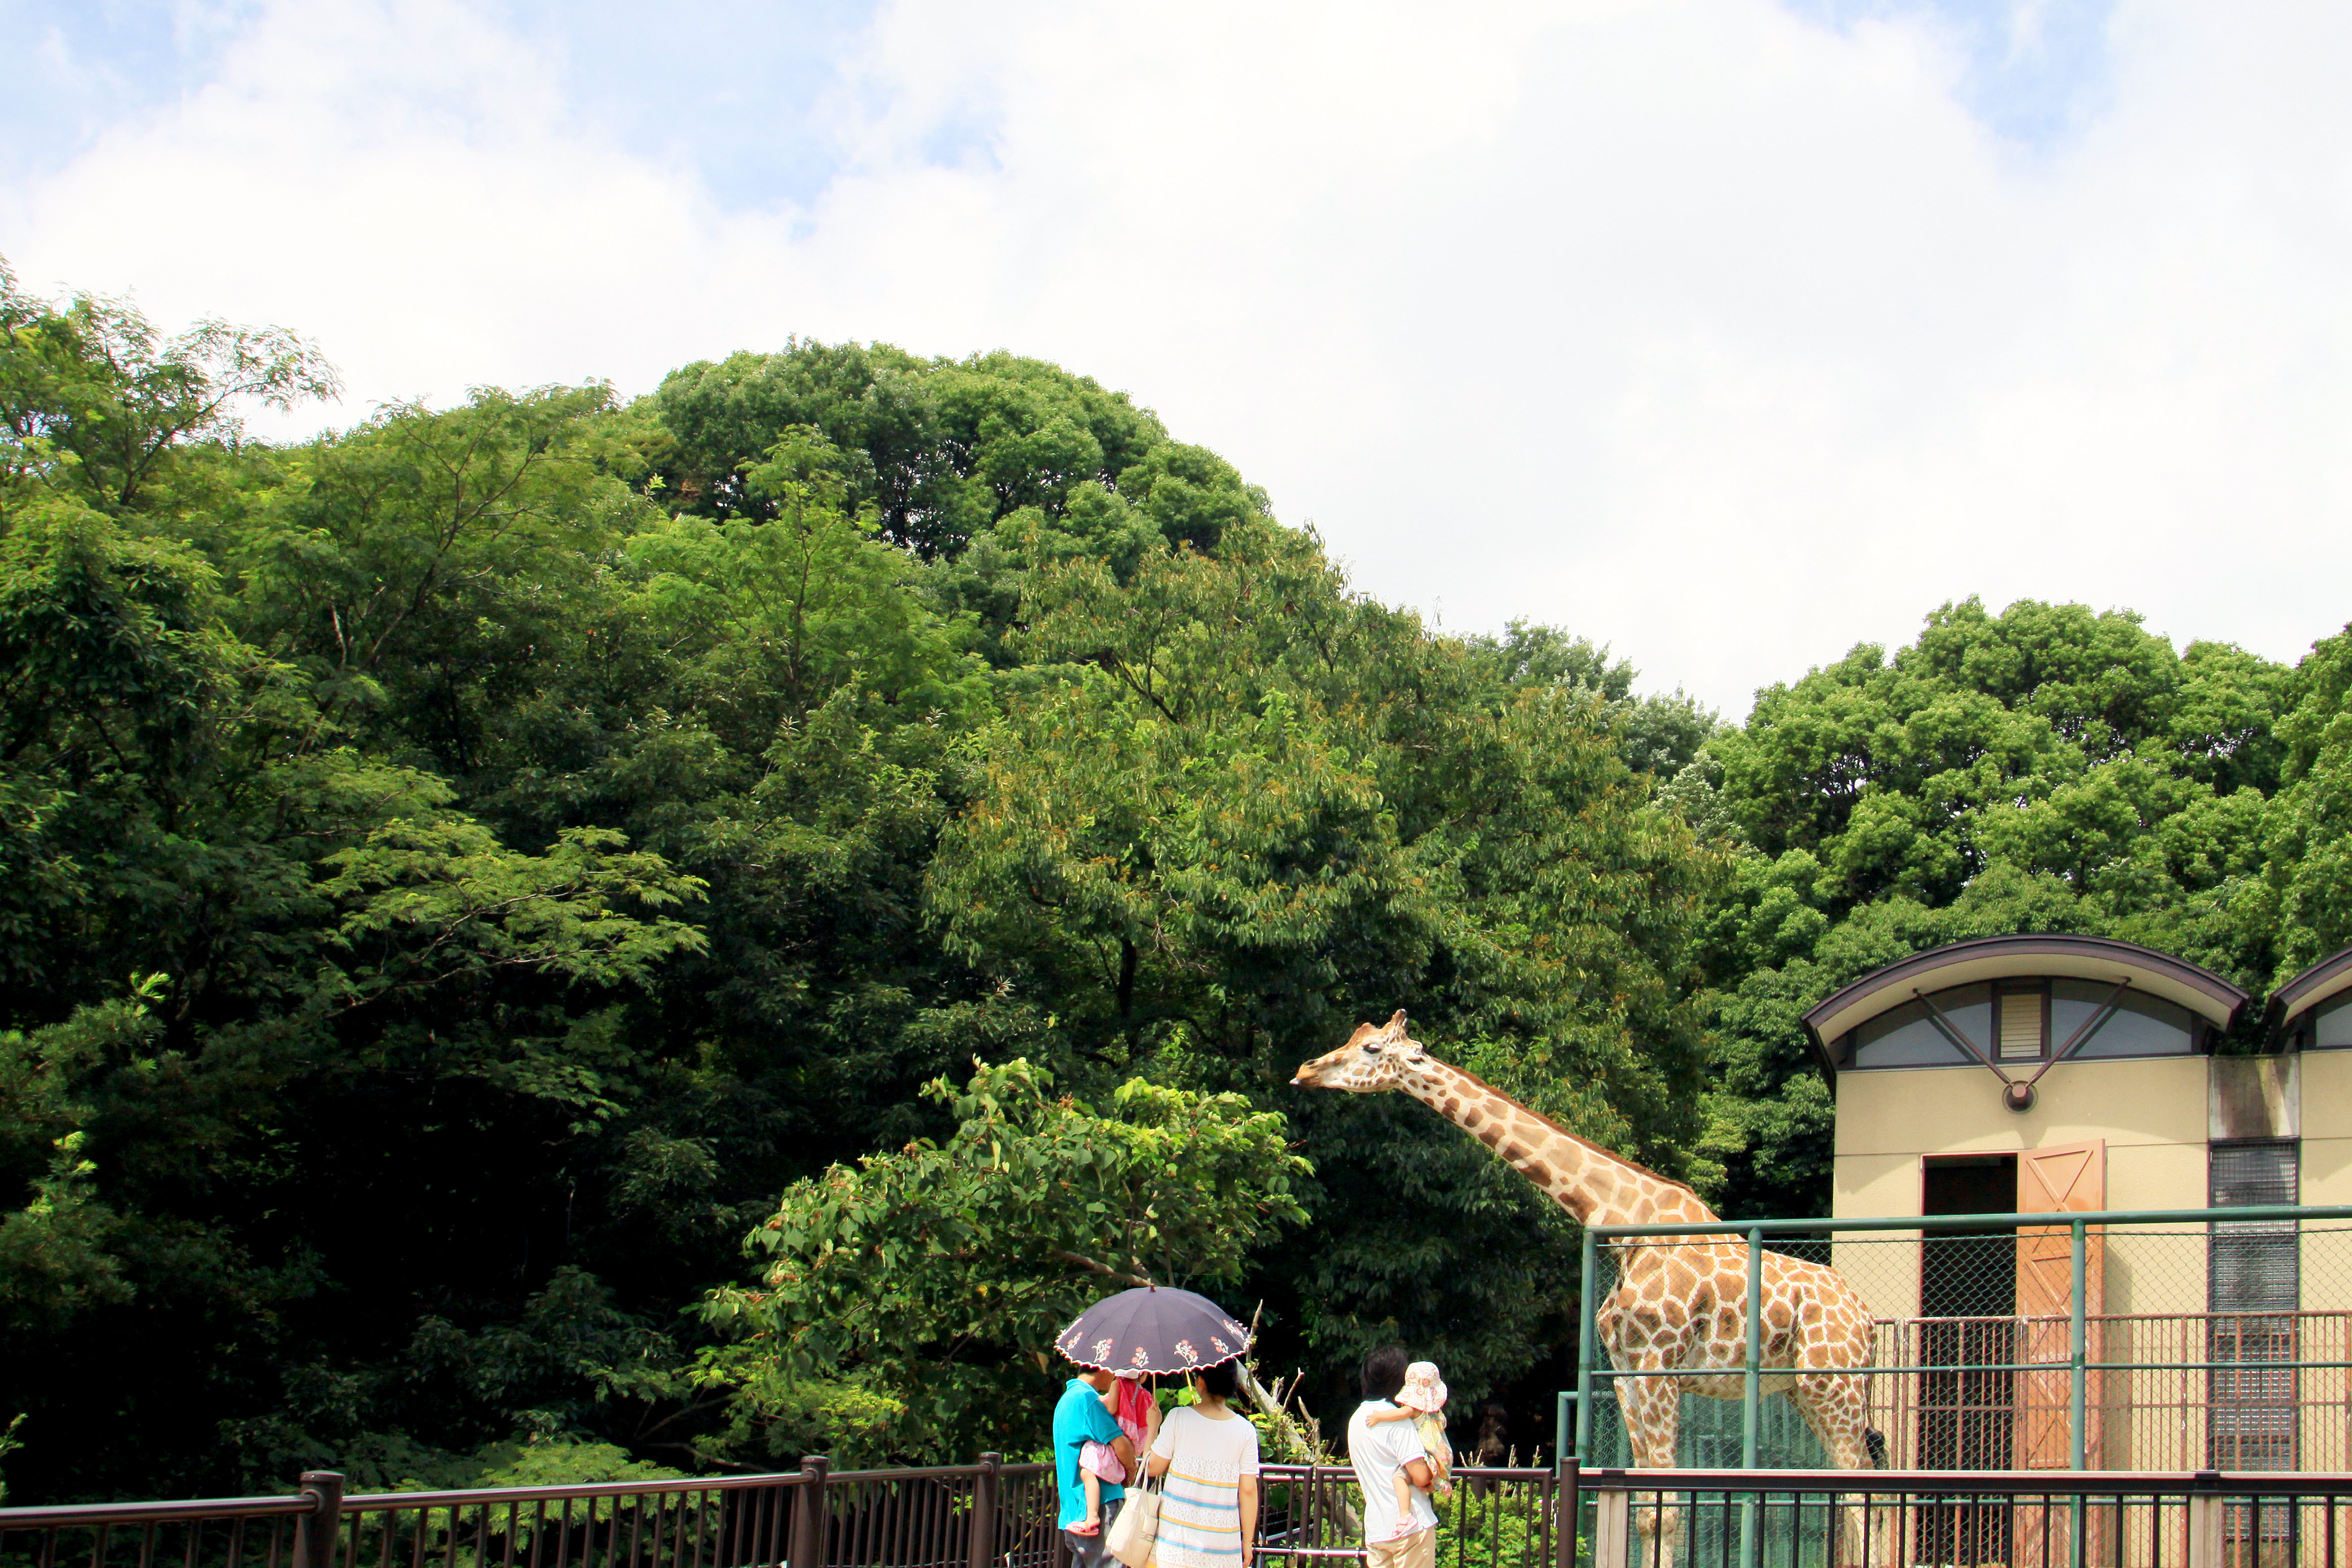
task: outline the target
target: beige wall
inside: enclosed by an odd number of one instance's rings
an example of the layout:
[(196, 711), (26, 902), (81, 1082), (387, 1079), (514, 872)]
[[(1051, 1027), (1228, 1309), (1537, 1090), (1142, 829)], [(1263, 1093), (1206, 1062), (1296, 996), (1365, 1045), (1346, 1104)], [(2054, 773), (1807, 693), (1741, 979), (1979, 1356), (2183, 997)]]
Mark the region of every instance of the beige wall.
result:
[[(2021, 1114), (2006, 1110), (1995, 1077), (1981, 1067), (1841, 1073), (1838, 1083), (1833, 1212), (1839, 1217), (1915, 1215), (1919, 1212), (1921, 1155), (2019, 1152), (2099, 1139), (2106, 1145), (2105, 1206), (2113, 1209), (2197, 1209), (2208, 1201), (2208, 1137), (2215, 1114), (2210, 1059), (2194, 1057), (2061, 1063), (2040, 1081), (2036, 1107)], [(2105, 1288), (2098, 1358), (2149, 1363), (2139, 1371), (2095, 1374), (2103, 1463), (2116, 1468), (2195, 1468), (2206, 1463), (2207, 1380), (2204, 1373), (2164, 1371), (2160, 1363), (2200, 1359), (2210, 1352), (2199, 1315), (2207, 1310), (2208, 1239), (2200, 1225), (2145, 1231), (2113, 1226), (2102, 1239), (2099, 1273)], [(2297, 1064), (2304, 1203), (2352, 1205), (2352, 1049), (2304, 1052)], [(2302, 1355), (2315, 1360), (2352, 1360), (2352, 1232), (2319, 1226), (2304, 1241)], [(1840, 1238), (1832, 1258), (1879, 1316), (1906, 1319), (1918, 1313), (1918, 1232)], [(2352, 1373), (2332, 1368), (2299, 1373), (2304, 1408), (2298, 1460), (2306, 1469), (2352, 1466)]]
[[(2061, 1063), (2040, 1079), (2035, 1107), (2022, 1113), (2007, 1110), (1995, 1077), (1982, 1067), (1856, 1071), (1840, 1074), (1834, 1151), (1833, 1213), (1838, 1218), (1909, 1215), (1920, 1213), (1920, 1159), (1925, 1154), (2014, 1152), (2100, 1140), (2105, 1143), (2105, 1206), (2114, 1209), (2198, 1208), (2206, 1205), (2209, 1062), (2202, 1056)], [(2118, 1237), (2108, 1247), (2104, 1272), (2107, 1312), (2195, 1312), (2203, 1309), (2202, 1246), (2168, 1238)], [(1918, 1312), (1916, 1266), (1891, 1235), (1874, 1243), (1840, 1238), (1832, 1258), (1877, 1314), (1905, 1318)], [(2347, 1116), (2345, 1160), (2352, 1165), (2352, 1115)]]
[(2314, 1205), (2352, 1205), (2352, 1050), (2334, 1049), (2302, 1053), (2300, 1060), (2303, 1143), (2301, 1152), (2303, 1202)]
[[(1993, 1075), (1981, 1067), (1846, 1072), (1839, 1075), (1832, 1211), (1838, 1217), (1912, 1215), (1919, 1212), (1918, 1162), (1921, 1154), (2013, 1152), (2100, 1139), (2106, 1143), (2106, 1206), (2113, 1208), (2200, 1207), (2205, 1203), (2209, 1065), (2203, 1056), (2061, 1063), (2041, 1079), (2034, 1108), (2021, 1113), (2007, 1110)], [(2352, 1141), (2352, 1105), (2347, 1105), (2344, 1137)]]

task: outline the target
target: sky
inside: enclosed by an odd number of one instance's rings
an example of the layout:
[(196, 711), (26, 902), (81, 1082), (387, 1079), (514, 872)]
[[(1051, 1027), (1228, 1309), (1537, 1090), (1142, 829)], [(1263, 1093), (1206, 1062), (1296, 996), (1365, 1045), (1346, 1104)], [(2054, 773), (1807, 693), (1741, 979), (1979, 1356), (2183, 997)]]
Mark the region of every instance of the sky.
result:
[(1899, 646), (1945, 601), (2032, 597), (2132, 609), (2177, 644), (2221, 639), (2288, 661), (2352, 618), (2352, 7), (2279, 0), (787, 0), (626, 6), (605, 0), (0, 0), (0, 250), (29, 289), (126, 294), (166, 327), (213, 315), (301, 330), (342, 369), (348, 395), (300, 425), (352, 424), (385, 401), (598, 377), (635, 395), (683, 363), (803, 339), (886, 341), (929, 355), (1013, 349), (1119, 387), (1266, 489), (1285, 521), (1313, 525), (1363, 592), (1470, 632), (1525, 616), (1606, 641), (1655, 689), (1685, 688), (1736, 720), (1755, 692), (1869, 641)]

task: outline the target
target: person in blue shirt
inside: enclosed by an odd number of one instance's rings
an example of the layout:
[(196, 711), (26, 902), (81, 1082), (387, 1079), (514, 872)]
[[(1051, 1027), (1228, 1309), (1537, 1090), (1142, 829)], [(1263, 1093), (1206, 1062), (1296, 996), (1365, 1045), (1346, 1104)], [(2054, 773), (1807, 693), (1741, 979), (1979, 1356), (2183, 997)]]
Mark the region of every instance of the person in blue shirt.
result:
[(1101, 1482), (1103, 1507), (1102, 1528), (1091, 1534), (1073, 1534), (1069, 1527), (1085, 1523), (1087, 1517), (1086, 1489), (1080, 1466), (1081, 1449), (1089, 1439), (1110, 1447), (1131, 1473), (1135, 1457), (1133, 1447), (1103, 1400), (1115, 1380), (1108, 1370), (1087, 1368), (1069, 1380), (1054, 1413), (1053, 1441), (1059, 1500), (1058, 1523), (1076, 1568), (1101, 1568), (1107, 1558), (1105, 1544), (1125, 1493), (1122, 1488), (1108, 1481)]

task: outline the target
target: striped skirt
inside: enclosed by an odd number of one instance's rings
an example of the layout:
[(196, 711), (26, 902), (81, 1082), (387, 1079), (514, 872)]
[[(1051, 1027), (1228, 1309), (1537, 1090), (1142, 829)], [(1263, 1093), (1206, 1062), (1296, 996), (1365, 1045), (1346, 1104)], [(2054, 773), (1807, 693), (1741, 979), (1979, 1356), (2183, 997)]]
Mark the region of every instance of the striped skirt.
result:
[(1238, 1568), (1242, 1559), (1238, 1483), (1212, 1481), (1192, 1477), (1171, 1467), (1166, 1474), (1154, 1557), (1159, 1568)]

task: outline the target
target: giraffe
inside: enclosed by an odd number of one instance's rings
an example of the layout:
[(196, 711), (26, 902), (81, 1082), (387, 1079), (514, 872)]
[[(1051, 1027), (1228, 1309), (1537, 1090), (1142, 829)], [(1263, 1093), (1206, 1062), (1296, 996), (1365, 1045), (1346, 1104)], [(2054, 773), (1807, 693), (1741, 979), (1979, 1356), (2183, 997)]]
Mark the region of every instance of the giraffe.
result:
[[(1612, 1379), (1639, 1468), (1674, 1467), (1681, 1393), (1734, 1401), (1744, 1397), (1748, 1244), (1728, 1233), (1613, 1243), (1620, 1268), (1617, 1288), (1594, 1308), (1596, 1331), (1618, 1371), (1719, 1372), (1718, 1375)], [(1292, 1085), (1363, 1093), (1402, 1089), (1463, 1128), (1586, 1225), (1709, 1223), (1719, 1219), (1691, 1189), (1615, 1155), (1526, 1109), (1475, 1077), (1432, 1057), (1409, 1034), (1403, 1010), (1383, 1026), (1360, 1025), (1344, 1046), (1299, 1068)], [(1873, 1362), (1870, 1311), (1852, 1287), (1835, 1269), (1768, 1251), (1763, 1259), (1760, 1297), (1762, 1392), (1787, 1394), (1839, 1469), (1872, 1468), (1878, 1436), (1866, 1426), (1866, 1370)], [(1670, 1564), (1679, 1521), (1667, 1520), (1663, 1542), (1655, 1510), (1643, 1510), (1644, 1561)], [(1859, 1510), (1848, 1506), (1843, 1531), (1850, 1562), (1861, 1550)]]

